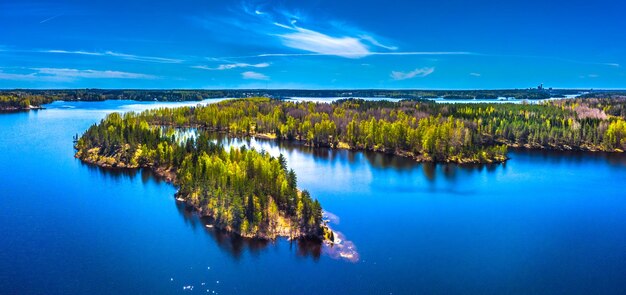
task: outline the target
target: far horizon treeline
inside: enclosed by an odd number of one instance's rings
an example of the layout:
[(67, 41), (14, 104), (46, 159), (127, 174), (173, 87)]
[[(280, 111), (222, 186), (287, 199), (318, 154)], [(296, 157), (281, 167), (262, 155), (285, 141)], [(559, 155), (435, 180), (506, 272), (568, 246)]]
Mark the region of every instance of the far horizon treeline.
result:
[(560, 89), (540, 89), (530, 88), (528, 89), (477, 90), (395, 90), (375, 89), (339, 90), (259, 89), (189, 90), (144, 90), (122, 89), (74, 89), (48, 90), (26, 89), (0, 90), (0, 110), (24, 110), (30, 107), (37, 107), (55, 101), (94, 101), (117, 100), (158, 101), (199, 101), (203, 99), (228, 97), (232, 98), (261, 97), (282, 98), (295, 97), (383, 97), (410, 100), (420, 100), (434, 98), (441, 98), (453, 100), (478, 99), (495, 100), (500, 97), (512, 98), (520, 100), (536, 100), (554, 97), (562, 97), (569, 94), (577, 94), (583, 91), (589, 92), (583, 97), (599, 97), (626, 96), (626, 91), (619, 91)]

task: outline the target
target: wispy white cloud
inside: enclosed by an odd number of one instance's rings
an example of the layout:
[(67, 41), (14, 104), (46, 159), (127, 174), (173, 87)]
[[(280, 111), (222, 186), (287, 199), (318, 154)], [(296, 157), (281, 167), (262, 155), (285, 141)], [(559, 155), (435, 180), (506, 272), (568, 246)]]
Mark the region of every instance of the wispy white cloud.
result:
[(138, 73), (127, 72), (107, 70), (102, 71), (98, 70), (86, 70), (63, 68), (31, 68), (29, 73), (9, 73), (0, 71), (0, 80), (27, 81), (60, 81), (68, 82), (83, 78), (88, 79), (156, 79), (156, 76)]
[(129, 54), (119, 53), (117, 52), (107, 51), (103, 54), (110, 56), (117, 57), (129, 60), (144, 61), (148, 62), (165, 63), (180, 63), (184, 62), (184, 60), (178, 59), (158, 57), (148, 56), (144, 56)]
[(0, 71), (0, 80), (22, 81), (31, 81), (36, 79), (35, 73), (24, 74), (14, 73), (6, 73), (1, 70)]
[(38, 23), (42, 24), (52, 20), (63, 15), (64, 14), (58, 14), (51, 17), (47, 17), (49, 18), (44, 19)]
[(46, 53), (52, 53), (67, 54), (86, 55), (99, 56), (103, 56), (106, 54), (98, 52), (78, 51), (58, 50), (41, 50), (37, 52)]
[(371, 55), (388, 55), (392, 56), (397, 55), (403, 56), (404, 55), (475, 55), (475, 53), (462, 51), (406, 51), (404, 52), (372, 52)]
[(298, 27), (294, 27), (292, 32), (284, 34), (277, 34), (277, 35), (285, 46), (319, 54), (328, 55), (333, 55), (350, 58), (360, 58), (370, 55), (370, 50), (362, 43), (360, 39), (352, 37), (334, 37), (318, 32)]
[(399, 47), (385, 45), (381, 43), (375, 39), (371, 36), (367, 35), (360, 35), (359, 37), (363, 40), (364, 40), (370, 43), (375, 46), (390, 50), (397, 50), (398, 48)]
[[(406, 52), (370, 52), (366, 55), (371, 56), (391, 56), (414, 55), (430, 55), (434, 56), (439, 55), (474, 55), (476, 54), (471, 52), (453, 51), (408, 51)], [(289, 57), (312, 56), (336, 56), (337, 54), (333, 53), (329, 54), (321, 53), (266, 53), (262, 54), (252, 55), (247, 56), (225, 57), (212, 57), (207, 59), (218, 61), (226, 59), (241, 59), (250, 58), (273, 57)], [(350, 53), (342, 53), (342, 55), (350, 56)]]
[(269, 77), (263, 74), (256, 72), (251, 71), (247, 71), (242, 73), (242, 77), (243, 79), (258, 80), (269, 80)]
[(107, 70), (103, 71), (89, 69), (85, 70), (62, 68), (33, 68), (40, 74), (49, 75), (61, 77), (76, 78), (86, 78), (109, 79), (155, 79), (156, 76), (138, 73), (127, 72)]
[(426, 67), (422, 68), (419, 68), (408, 72), (392, 71), (390, 77), (395, 80), (404, 80), (413, 78), (418, 77), (424, 77), (429, 75), (433, 73), (435, 69), (432, 67)]
[(479, 73), (473, 72), (468, 75), (475, 77), (479, 77), (482, 75)]
[(250, 68), (248, 67), (257, 68), (265, 68), (270, 66), (270, 64), (268, 63), (259, 63), (255, 64), (243, 63), (233, 63), (229, 64), (223, 64), (216, 67), (212, 67), (201, 65), (192, 66), (192, 68), (207, 70), (226, 70), (238, 68)]
[(67, 54), (81, 55), (96, 56), (106, 56), (115, 57), (127, 60), (141, 61), (145, 62), (166, 63), (181, 63), (185, 60), (178, 59), (138, 55), (122, 53), (110, 51), (98, 52), (83, 51), (55, 50), (41, 50), (38, 52), (44, 53)]
[[(355, 59), (368, 56), (373, 53), (373, 49), (395, 51), (398, 47), (383, 44), (376, 35), (350, 26), (346, 24), (326, 19), (315, 19), (308, 17), (300, 11), (290, 11), (282, 8), (262, 7), (244, 3), (241, 9), (233, 11), (234, 16), (210, 16), (203, 19), (195, 18), (194, 21), (207, 29), (214, 31), (218, 28), (224, 28), (224, 23), (249, 34), (247, 39), (264, 38), (268, 36), (275, 38), (274, 42), (264, 42), (268, 45), (280, 44), (284, 47), (314, 54), (329, 56), (336, 56)], [(217, 27), (214, 22), (222, 23)], [(247, 42), (244, 40), (237, 40), (237, 42)]]

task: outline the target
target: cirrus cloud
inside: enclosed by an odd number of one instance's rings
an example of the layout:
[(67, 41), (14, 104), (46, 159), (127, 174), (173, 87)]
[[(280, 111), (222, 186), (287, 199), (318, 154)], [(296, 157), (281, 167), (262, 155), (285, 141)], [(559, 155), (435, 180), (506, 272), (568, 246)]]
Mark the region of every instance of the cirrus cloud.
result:
[(261, 73), (251, 71), (247, 71), (242, 73), (242, 77), (243, 79), (256, 80), (268, 80), (271, 79), (267, 76)]
[(226, 70), (238, 68), (246, 68), (250, 67), (257, 68), (265, 68), (270, 66), (270, 64), (268, 63), (259, 63), (255, 64), (243, 63), (232, 63), (230, 64), (223, 64), (216, 67), (210, 67), (201, 65), (193, 66), (191, 67), (193, 68), (207, 70)]
[(27, 81), (47, 81), (68, 82), (83, 78), (86, 79), (156, 79), (156, 76), (138, 73), (127, 72), (108, 70), (93, 70), (89, 69), (85, 70), (65, 68), (31, 68), (29, 73), (11, 73), (0, 71), (0, 80)]
[(126, 60), (139, 61), (143, 62), (164, 63), (181, 63), (185, 60), (177, 59), (160, 57), (150, 56), (146, 56), (131, 54), (110, 51), (100, 52), (83, 51), (79, 50), (74, 51), (70, 50), (58, 50), (41, 50), (37, 52), (43, 53), (66, 54), (78, 55), (99, 56), (106, 56), (120, 58)]
[(433, 73), (435, 69), (434, 67), (425, 67), (423, 68), (419, 68), (412, 71), (406, 72), (396, 71), (392, 71), (390, 75), (392, 79), (397, 80), (402, 80), (411, 79), (417, 77), (425, 77)]
[[(298, 27), (293, 27), (294, 32), (275, 35), (280, 38), (285, 46), (319, 54), (328, 55), (333, 55), (350, 58), (360, 58), (370, 55), (370, 50), (362, 43), (360, 39), (352, 37), (334, 37), (318, 32)], [(285, 26), (280, 25), (284, 28), (290, 28)]]

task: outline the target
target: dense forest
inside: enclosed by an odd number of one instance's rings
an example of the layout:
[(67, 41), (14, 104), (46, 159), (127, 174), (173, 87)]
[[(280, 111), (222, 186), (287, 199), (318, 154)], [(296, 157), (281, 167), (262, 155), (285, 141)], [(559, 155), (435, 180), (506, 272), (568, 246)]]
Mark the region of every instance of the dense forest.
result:
[(312, 146), (372, 150), (413, 157), (420, 161), (470, 163), (480, 163), (501, 162), (505, 160), (506, 147), (481, 136), (471, 122), (450, 116), (429, 113), (425, 107), (433, 104), (425, 104), (414, 102), (404, 102), (398, 103), (381, 101), (345, 100), (334, 103), (291, 102), (264, 98), (232, 100), (204, 106), (146, 111), (138, 116), (151, 124), (156, 125), (201, 127), (207, 130), (227, 132), (234, 136), (248, 136), (252, 135), (276, 138), (283, 140), (297, 140)]
[(16, 93), (4, 93), (0, 92), (0, 111), (13, 111), (35, 109), (39, 108), (42, 104), (51, 103), (54, 99), (48, 96), (42, 95), (36, 95)]
[(194, 206), (204, 215), (212, 218), (216, 226), (246, 237), (267, 238), (272, 239), (278, 236), (293, 238), (310, 237), (332, 239), (332, 233), (322, 224), (322, 210), (318, 200), (313, 200), (308, 192), (297, 190), (297, 178), (295, 172), (287, 168), (286, 159), (282, 156), (275, 158), (266, 153), (243, 147), (227, 149), (211, 142), (207, 131), (199, 131), (197, 137), (181, 141), (172, 130), (150, 125), (145, 119), (132, 113), (128, 113), (123, 116), (113, 112), (98, 124), (88, 129), (76, 144), (77, 151), (76, 156), (84, 161), (106, 167), (149, 168), (166, 177), (179, 187), (178, 198)]
[(373, 150), (413, 157), (421, 161), (472, 163), (500, 162), (506, 159), (506, 146), (565, 150), (622, 151), (626, 148), (624, 124), (624, 101), (619, 99), (605, 100), (560, 100), (537, 104), (441, 104), (409, 101), (397, 102), (353, 100), (341, 100), (331, 104), (306, 102), (292, 102), (258, 98), (242, 100), (231, 100), (205, 106), (147, 111), (139, 115), (152, 124), (176, 126), (196, 126), (211, 130), (228, 132), (236, 136), (259, 135), (273, 137), (284, 140), (297, 140), (313, 146)]

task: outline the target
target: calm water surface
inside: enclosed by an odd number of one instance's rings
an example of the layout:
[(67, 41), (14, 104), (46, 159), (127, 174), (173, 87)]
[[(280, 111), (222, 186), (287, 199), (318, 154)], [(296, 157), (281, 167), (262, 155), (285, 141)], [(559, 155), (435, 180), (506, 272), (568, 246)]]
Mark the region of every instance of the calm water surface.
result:
[(154, 103), (108, 101), (95, 103), (52, 103), (47, 110), (0, 115), (0, 294), (161, 294), (165, 293), (280, 294), (626, 294), (626, 157), (595, 154), (511, 152), (512, 159), (503, 165), (466, 167), (418, 164), (406, 159), (371, 153), (311, 149), (296, 145), (257, 141), (230, 141), (234, 145), (248, 144), (275, 154), (283, 153), (297, 173), (300, 187), (308, 190), (321, 201), (324, 208), (339, 217), (334, 227), (356, 245), (361, 258), (356, 263), (334, 258), (323, 249), (282, 240), (268, 243), (241, 240), (207, 229), (193, 213), (174, 201), (174, 186), (157, 179), (148, 172), (108, 171), (82, 164), (73, 157), (72, 136), (81, 133), (109, 112), (154, 107)]

